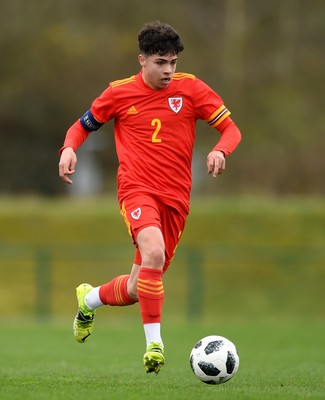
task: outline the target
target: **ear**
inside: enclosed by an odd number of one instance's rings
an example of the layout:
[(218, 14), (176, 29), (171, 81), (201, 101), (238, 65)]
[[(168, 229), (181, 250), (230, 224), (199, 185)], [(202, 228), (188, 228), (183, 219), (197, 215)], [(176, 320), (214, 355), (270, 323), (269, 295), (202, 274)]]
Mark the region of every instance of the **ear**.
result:
[(145, 64), (145, 57), (141, 54), (139, 54), (138, 59), (139, 62), (142, 68)]

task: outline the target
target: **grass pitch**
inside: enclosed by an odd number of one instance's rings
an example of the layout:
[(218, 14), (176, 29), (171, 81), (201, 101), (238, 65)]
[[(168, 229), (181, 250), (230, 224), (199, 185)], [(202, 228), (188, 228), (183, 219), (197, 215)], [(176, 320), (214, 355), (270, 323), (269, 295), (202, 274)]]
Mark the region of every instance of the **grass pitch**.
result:
[[(1, 338), (0, 359), (0, 400), (58, 400), (94, 400), (98, 399), (127, 400), (199, 400), (276, 400), (325, 399), (325, 321), (324, 317), (325, 285), (325, 216), (324, 199), (249, 199), (241, 198), (194, 201), (188, 224), (171, 268), (164, 281), (166, 295), (163, 318), (163, 336), (166, 349), (166, 364), (158, 376), (145, 374), (141, 359), (145, 350), (143, 330), (138, 311), (129, 307), (98, 310), (94, 334), (86, 344), (79, 344), (74, 340), (71, 327), (76, 307), (74, 288), (83, 281), (100, 284), (127, 270), (134, 251), (115, 203), (105, 198), (86, 202), (31, 199), (0, 199), (0, 292)], [(236, 344), (240, 358), (239, 371), (233, 379), (222, 385), (204, 385), (193, 375), (189, 363), (189, 355), (193, 346), (200, 338), (213, 334), (226, 336)]]
[[(324, 348), (325, 324), (321, 322), (283, 322), (269, 323), (247, 321), (229, 324), (205, 325), (195, 323), (179, 324), (167, 323), (163, 330), (166, 349), (166, 364), (158, 376), (145, 373), (142, 363), (144, 348), (144, 340), (142, 328), (136, 320), (110, 326), (102, 318), (98, 318), (92, 339), (84, 344), (75, 343), (70, 326), (72, 321), (64, 321), (59, 324), (20, 324), (2, 325), (1, 331), (2, 347), (1, 351), (0, 398), (4, 400), (23, 399), (75, 399), (122, 399), (139, 400), (144, 398), (201, 400), (210, 399), (226, 400), (247, 399), (295, 399), (325, 399), (325, 357)], [(199, 338), (211, 334), (221, 334), (233, 340), (237, 346), (240, 357), (240, 365), (237, 375), (225, 384), (212, 386), (202, 383), (193, 375), (189, 363), (189, 354), (192, 347)]]

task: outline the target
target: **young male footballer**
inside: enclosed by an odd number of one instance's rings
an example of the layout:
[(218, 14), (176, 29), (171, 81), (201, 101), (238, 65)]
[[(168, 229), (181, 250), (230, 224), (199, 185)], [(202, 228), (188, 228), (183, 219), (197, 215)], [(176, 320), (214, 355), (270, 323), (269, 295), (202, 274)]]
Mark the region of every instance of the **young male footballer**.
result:
[(218, 142), (209, 153), (206, 160), (208, 173), (215, 178), (225, 170), (225, 159), (239, 144), (241, 137), (240, 131), (230, 117), (230, 113), (217, 93), (191, 73), (175, 73), (178, 56), (184, 48), (179, 34), (169, 25), (156, 21), (145, 24), (138, 36), (140, 72), (128, 78), (111, 82), (99, 97), (94, 100), (89, 110), (68, 129), (63, 146), (60, 151), (59, 174), (61, 179), (68, 184), (72, 184), (71, 176), (75, 171), (77, 160), (76, 151), (87, 138), (90, 132), (98, 130), (104, 123), (114, 119), (115, 144), (119, 163), (117, 179), (120, 210), (135, 246), (135, 255), (130, 274), (119, 276), (97, 288), (85, 283), (76, 288), (78, 311), (73, 324), (74, 336), (78, 342), (84, 343), (92, 333), (96, 309), (102, 305), (125, 306), (139, 302), (139, 306), (146, 340), (146, 349), (143, 359), (145, 371), (158, 373), (165, 362), (164, 345), (161, 336), (161, 319), (164, 296), (163, 275), (168, 269), (183, 231), (188, 213), (192, 180), (191, 167), (196, 123), (198, 119), (204, 120), (220, 133)]

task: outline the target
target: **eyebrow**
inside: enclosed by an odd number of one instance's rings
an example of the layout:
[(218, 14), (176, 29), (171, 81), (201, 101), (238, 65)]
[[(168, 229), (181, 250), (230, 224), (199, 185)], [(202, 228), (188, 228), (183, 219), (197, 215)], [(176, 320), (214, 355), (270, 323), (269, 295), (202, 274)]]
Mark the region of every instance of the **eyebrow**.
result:
[[(161, 61), (168, 62), (170, 61), (165, 58), (161, 57), (158, 58), (154, 60), (157, 61)], [(177, 61), (178, 58), (176, 57), (172, 59), (171, 58), (170, 62)]]

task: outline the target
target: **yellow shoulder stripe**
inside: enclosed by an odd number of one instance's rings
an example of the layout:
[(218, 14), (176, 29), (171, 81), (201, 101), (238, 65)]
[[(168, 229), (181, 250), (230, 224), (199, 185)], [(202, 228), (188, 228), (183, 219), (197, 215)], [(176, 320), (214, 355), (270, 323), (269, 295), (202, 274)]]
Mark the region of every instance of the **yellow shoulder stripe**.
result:
[(192, 74), (179, 72), (180, 73), (174, 73), (173, 78), (173, 80), (181, 80), (186, 78), (194, 80), (195, 78), (196, 77)]
[(124, 79), (118, 80), (111, 82), (111, 86), (114, 87), (115, 87), (127, 84), (135, 81), (136, 79), (134, 74), (133, 76)]

